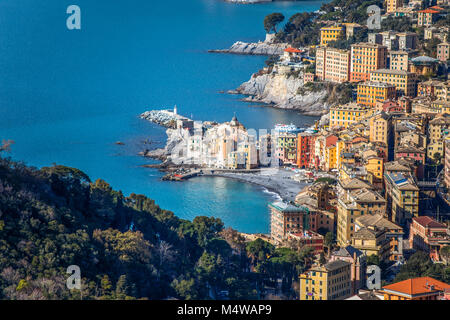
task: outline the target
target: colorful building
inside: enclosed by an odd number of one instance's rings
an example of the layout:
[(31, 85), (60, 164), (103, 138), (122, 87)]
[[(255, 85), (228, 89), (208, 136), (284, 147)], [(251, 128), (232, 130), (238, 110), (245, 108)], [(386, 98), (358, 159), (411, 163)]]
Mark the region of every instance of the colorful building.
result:
[(435, 9), (428, 8), (428, 9), (418, 11), (418, 26), (427, 27), (429, 27), (433, 25), (436, 19), (438, 14), (441, 13), (437, 10), (433, 10)]
[(351, 45), (351, 58), (350, 77), (350, 81), (355, 81), (353, 82), (371, 80), (370, 72), (375, 70), (382, 69), (387, 67), (387, 47), (378, 44), (364, 43), (360, 43)]
[(410, 173), (390, 172), (386, 171), (384, 175), (385, 180), (387, 207), (386, 213), (389, 219), (395, 223), (405, 227), (412, 219), (414, 217), (418, 216), (419, 212), (419, 188), (414, 179)]
[(416, 81), (417, 77), (414, 73), (398, 70), (379, 69), (370, 73), (370, 80), (374, 81), (387, 83), (395, 86), (397, 90), (397, 93), (399, 96), (404, 95), (411, 97), (416, 97)]
[(383, 102), (387, 100), (396, 98), (396, 87), (390, 84), (380, 82), (366, 81), (358, 84), (357, 91), (357, 103), (360, 104), (373, 107), (375, 106), (377, 102)]
[(300, 285), (299, 296), (300, 300), (342, 300), (352, 295), (351, 267), (351, 263), (343, 260), (335, 260), (320, 266), (318, 265), (314, 266), (309, 270), (299, 276), (300, 280)]
[(270, 203), (269, 207), (271, 211), (271, 238), (277, 243), (282, 243), (288, 239), (289, 234), (296, 234), (301, 233), (310, 228), (310, 218), (309, 211), (305, 207), (292, 205), (279, 201), (278, 202)]
[(409, 53), (405, 51), (391, 51), (389, 52), (390, 60), (389, 66), (390, 70), (395, 70), (408, 71)]
[(329, 261), (335, 261), (340, 260), (345, 261), (351, 263), (351, 270), (352, 294), (357, 293), (359, 289), (365, 287), (366, 269), (367, 265), (366, 256), (363, 252), (351, 246), (347, 246), (333, 252), (332, 253)]
[(429, 253), (430, 257), (433, 261), (441, 261), (440, 254), (440, 250), (442, 247), (450, 245), (450, 231), (446, 225), (437, 221), (430, 217), (426, 216), (412, 218), (412, 223), (410, 227), (410, 232), (409, 243), (411, 248)]
[(386, 12), (390, 14), (395, 13), (399, 8), (403, 7), (403, 0), (386, 0), (385, 2), (386, 8)]
[(345, 34), (345, 27), (343, 26), (332, 26), (328, 27), (322, 27), (320, 30), (320, 44), (321, 46), (325, 46), (331, 41), (335, 41), (344, 38)]
[(386, 200), (379, 194), (375, 191), (364, 188), (362, 189), (357, 189), (351, 192), (347, 192), (338, 198), (338, 210), (337, 233), (337, 241), (340, 246), (344, 246), (348, 245), (355, 234), (355, 220), (359, 217), (366, 214), (384, 214), (386, 209)]
[(347, 128), (351, 125), (361, 120), (361, 119), (369, 117), (374, 111), (374, 109), (366, 106), (355, 103), (350, 103), (343, 105), (337, 105), (330, 107), (330, 126), (331, 128), (340, 126), (341, 127)]
[(316, 135), (308, 133), (299, 133), (297, 139), (297, 167), (302, 168), (309, 168), (312, 164), (314, 157), (314, 151), (315, 139)]
[(437, 59), (443, 62), (445, 62), (450, 59), (450, 45), (448, 42), (444, 42), (437, 45)]
[(321, 46), (316, 48), (316, 75), (319, 80), (340, 83), (346, 82), (350, 80), (350, 51), (341, 49), (331, 48)]

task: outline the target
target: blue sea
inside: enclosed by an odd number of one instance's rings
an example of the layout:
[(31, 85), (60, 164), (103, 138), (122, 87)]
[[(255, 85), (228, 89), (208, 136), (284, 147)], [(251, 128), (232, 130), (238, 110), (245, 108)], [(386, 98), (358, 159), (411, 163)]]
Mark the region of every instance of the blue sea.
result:
[[(268, 13), (281, 12), (287, 17), (299, 12), (317, 10), (324, 1), (281, 2), (251, 5), (230, 4), (219, 0), (180, 0), (164, 1), (132, 0), (69, 0), (2, 0), (0, 4), (0, 139), (11, 139), (15, 141), (10, 154), (12, 158), (37, 167), (48, 166), (54, 163), (80, 168), (94, 179), (101, 178), (125, 193), (142, 193), (155, 200), (162, 207), (185, 219), (192, 219), (199, 214), (222, 218), (225, 224), (243, 232), (269, 232), (269, 214), (266, 203), (275, 200), (275, 196), (256, 186), (222, 178), (198, 178), (182, 183), (162, 182), (160, 171), (139, 167), (152, 162), (137, 155), (144, 147), (142, 142), (150, 138), (154, 147), (163, 146), (166, 138), (164, 129), (139, 119), (138, 115), (144, 111), (177, 105), (179, 113), (201, 120), (229, 121), (235, 112), (240, 121), (248, 128), (270, 128), (277, 123), (292, 123), (303, 127), (312, 124), (316, 118), (304, 116), (292, 111), (277, 110), (269, 107), (260, 107), (239, 101), (240, 97), (219, 93), (237, 87), (264, 65), (265, 57), (216, 54), (207, 53), (208, 49), (225, 49), (238, 40), (251, 42), (264, 39), (263, 19)], [(81, 30), (69, 31), (66, 26), (66, 8), (73, 3), (81, 7)], [(125, 146), (115, 145), (116, 141), (123, 141)]]

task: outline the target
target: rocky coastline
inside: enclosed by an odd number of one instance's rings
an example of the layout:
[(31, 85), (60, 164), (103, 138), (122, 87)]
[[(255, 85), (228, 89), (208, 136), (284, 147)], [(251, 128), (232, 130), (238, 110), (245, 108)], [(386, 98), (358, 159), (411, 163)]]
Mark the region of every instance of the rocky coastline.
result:
[(253, 55), (262, 55), (264, 56), (279, 55), (283, 54), (284, 49), (286, 49), (289, 45), (285, 43), (274, 43), (266, 41), (260, 41), (256, 43), (248, 43), (240, 41), (236, 41), (230, 48), (226, 49), (212, 50), (208, 50), (208, 52), (213, 53), (226, 53), (230, 54)]
[(296, 110), (306, 115), (317, 116), (321, 116), (327, 113), (329, 107), (324, 101), (327, 95), (327, 91), (323, 90), (315, 92), (308, 91), (303, 94), (299, 94), (299, 89), (304, 86), (304, 81), (301, 73), (299, 76), (263, 72), (259, 72), (252, 75), (251, 79), (240, 86), (235, 90), (229, 91), (230, 94), (240, 94), (248, 96), (243, 101), (263, 103), (276, 108)]

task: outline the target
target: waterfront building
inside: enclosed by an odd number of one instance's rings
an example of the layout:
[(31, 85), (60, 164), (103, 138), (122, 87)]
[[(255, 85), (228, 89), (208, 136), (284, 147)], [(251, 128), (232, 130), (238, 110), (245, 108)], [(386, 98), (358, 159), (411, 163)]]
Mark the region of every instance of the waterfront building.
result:
[(359, 81), (366, 81), (370, 79), (370, 72), (378, 69), (387, 68), (387, 47), (382, 45), (377, 44), (365, 43), (359, 43), (351, 45), (351, 56), (350, 77), (350, 81), (356, 82)]
[(279, 201), (278, 202), (270, 203), (269, 207), (271, 211), (271, 238), (277, 243), (282, 243), (287, 240), (289, 234), (297, 234), (310, 229), (310, 212), (305, 206), (296, 206)]
[[(368, 242), (354, 240), (359, 249), (366, 253), (366, 255), (377, 254), (383, 261), (399, 261), (403, 259), (403, 237), (404, 235), (403, 228), (386, 219), (382, 214), (376, 214), (374, 215), (365, 215), (356, 219), (355, 225), (355, 229), (357, 232), (365, 228), (374, 231), (382, 231), (384, 238), (377, 241), (373, 242), (373, 246)], [(377, 240), (377, 238), (373, 236), (372, 240)], [(355, 239), (359, 238), (355, 235)]]
[(296, 165), (297, 159), (296, 160), (297, 152), (297, 135), (292, 133), (282, 133), (277, 136), (277, 155), (281, 165)]
[(382, 82), (394, 85), (397, 89), (397, 93), (399, 96), (404, 95), (411, 97), (416, 97), (416, 77), (415, 73), (399, 70), (378, 69), (370, 73), (370, 80), (373, 81)]
[(324, 46), (321, 46), (316, 48), (316, 75), (319, 80), (324, 81), (339, 83), (345, 82), (349, 81), (350, 77), (350, 51), (346, 50), (333, 48), (329, 48)]
[(359, 189), (349, 192), (347, 192), (342, 196), (338, 198), (338, 210), (337, 233), (337, 241), (340, 246), (345, 246), (349, 244), (355, 233), (355, 220), (359, 217), (366, 214), (384, 214), (386, 209), (386, 201), (377, 191), (364, 188), (363, 189)]
[(386, 214), (388, 215), (388, 219), (401, 226), (405, 226), (408, 225), (412, 218), (418, 216), (419, 212), (419, 188), (413, 176), (409, 173), (390, 172), (386, 170), (384, 175), (386, 191), (385, 192), (387, 203), (387, 209)]
[(437, 59), (443, 62), (445, 62), (450, 59), (450, 44), (447, 42), (443, 42), (437, 45)]
[(430, 277), (420, 277), (406, 280), (395, 283), (382, 287), (382, 291), (384, 295), (384, 300), (437, 300), (444, 295), (445, 291), (450, 289), (450, 285), (440, 281), (434, 279)]
[(342, 105), (337, 105), (330, 107), (330, 128), (337, 127), (342, 127), (347, 128), (351, 125), (371, 115), (374, 111), (374, 109), (366, 106), (355, 103), (349, 103)]
[(367, 263), (366, 255), (361, 251), (349, 245), (333, 252), (332, 253), (329, 261), (335, 261), (340, 260), (345, 261), (351, 263), (351, 274), (350, 278), (351, 282), (352, 294), (357, 293), (359, 289), (365, 287), (365, 283)]
[(342, 300), (352, 295), (351, 267), (351, 263), (343, 260), (335, 260), (322, 265), (316, 265), (306, 272), (300, 275), (300, 286), (299, 295), (300, 300)]
[(345, 26), (338, 25), (340, 26), (334, 26), (322, 27), (320, 30), (320, 44), (321, 46), (325, 46), (331, 41), (335, 41), (343, 38), (345, 34)]
[(296, 155), (297, 162), (296, 164), (298, 168), (308, 168), (312, 166), (312, 162), (314, 157), (314, 151), (315, 139), (316, 135), (314, 134), (303, 132), (305, 133), (299, 133), (297, 137), (297, 157)]
[(368, 106), (373, 107), (375, 106), (377, 102), (383, 102), (387, 100), (396, 98), (396, 87), (390, 84), (380, 82), (366, 81), (358, 84), (357, 89), (357, 103)]
[(390, 70), (395, 70), (408, 71), (409, 55), (409, 53), (405, 51), (390, 51), (389, 54), (390, 59), (389, 60), (389, 66)]
[(441, 261), (440, 250), (442, 247), (450, 245), (450, 231), (447, 225), (443, 224), (428, 216), (421, 216), (412, 218), (412, 223), (410, 227), (410, 235), (409, 240), (410, 248), (427, 252), (432, 260), (437, 262)]

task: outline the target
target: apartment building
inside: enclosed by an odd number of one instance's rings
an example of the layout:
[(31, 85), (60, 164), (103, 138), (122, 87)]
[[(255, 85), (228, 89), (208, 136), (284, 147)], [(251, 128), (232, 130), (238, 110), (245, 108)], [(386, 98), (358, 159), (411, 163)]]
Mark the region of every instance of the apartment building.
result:
[(343, 260), (335, 260), (322, 265), (316, 265), (306, 272), (299, 276), (300, 284), (299, 296), (300, 300), (342, 300), (352, 295), (351, 267), (351, 263)]
[(390, 70), (393, 70), (408, 71), (408, 67), (409, 53), (405, 51), (390, 51), (389, 53), (390, 61), (389, 66)]
[(391, 84), (379, 82), (369, 81), (358, 84), (357, 89), (357, 103), (368, 106), (373, 107), (379, 102), (383, 102), (387, 100), (392, 100), (396, 98), (396, 87)]
[(373, 108), (355, 103), (348, 103), (350, 104), (332, 106), (330, 109), (330, 128), (340, 126), (346, 128), (364, 118), (366, 118), (373, 114), (374, 110)]
[(401, 226), (405, 226), (411, 222), (412, 218), (418, 216), (419, 210), (419, 189), (413, 177), (410, 173), (390, 172), (386, 171), (384, 175), (385, 180), (387, 207), (387, 213), (389, 220)]
[(318, 47), (316, 50), (316, 75), (319, 80), (332, 82), (339, 83), (346, 82), (350, 80), (350, 51), (333, 48), (323, 47)]
[(341, 39), (345, 36), (345, 26), (330, 26), (328, 27), (322, 27), (320, 30), (320, 44), (321, 46), (325, 46), (331, 41), (335, 41)]
[(364, 43), (359, 43), (351, 45), (351, 58), (350, 77), (350, 81), (366, 81), (370, 79), (370, 72), (375, 70), (382, 69), (387, 67), (387, 47), (378, 44)]
[(416, 74), (409, 72), (400, 70), (378, 69), (378, 70), (370, 72), (370, 80), (373, 81), (387, 83), (395, 86), (399, 96), (404, 95), (410, 97), (416, 97)]
[(340, 246), (344, 246), (348, 245), (355, 234), (355, 220), (359, 217), (366, 214), (384, 214), (386, 209), (386, 200), (376, 191), (363, 188), (364, 189), (359, 189), (349, 192), (338, 198), (338, 210), (337, 233), (337, 241)]

